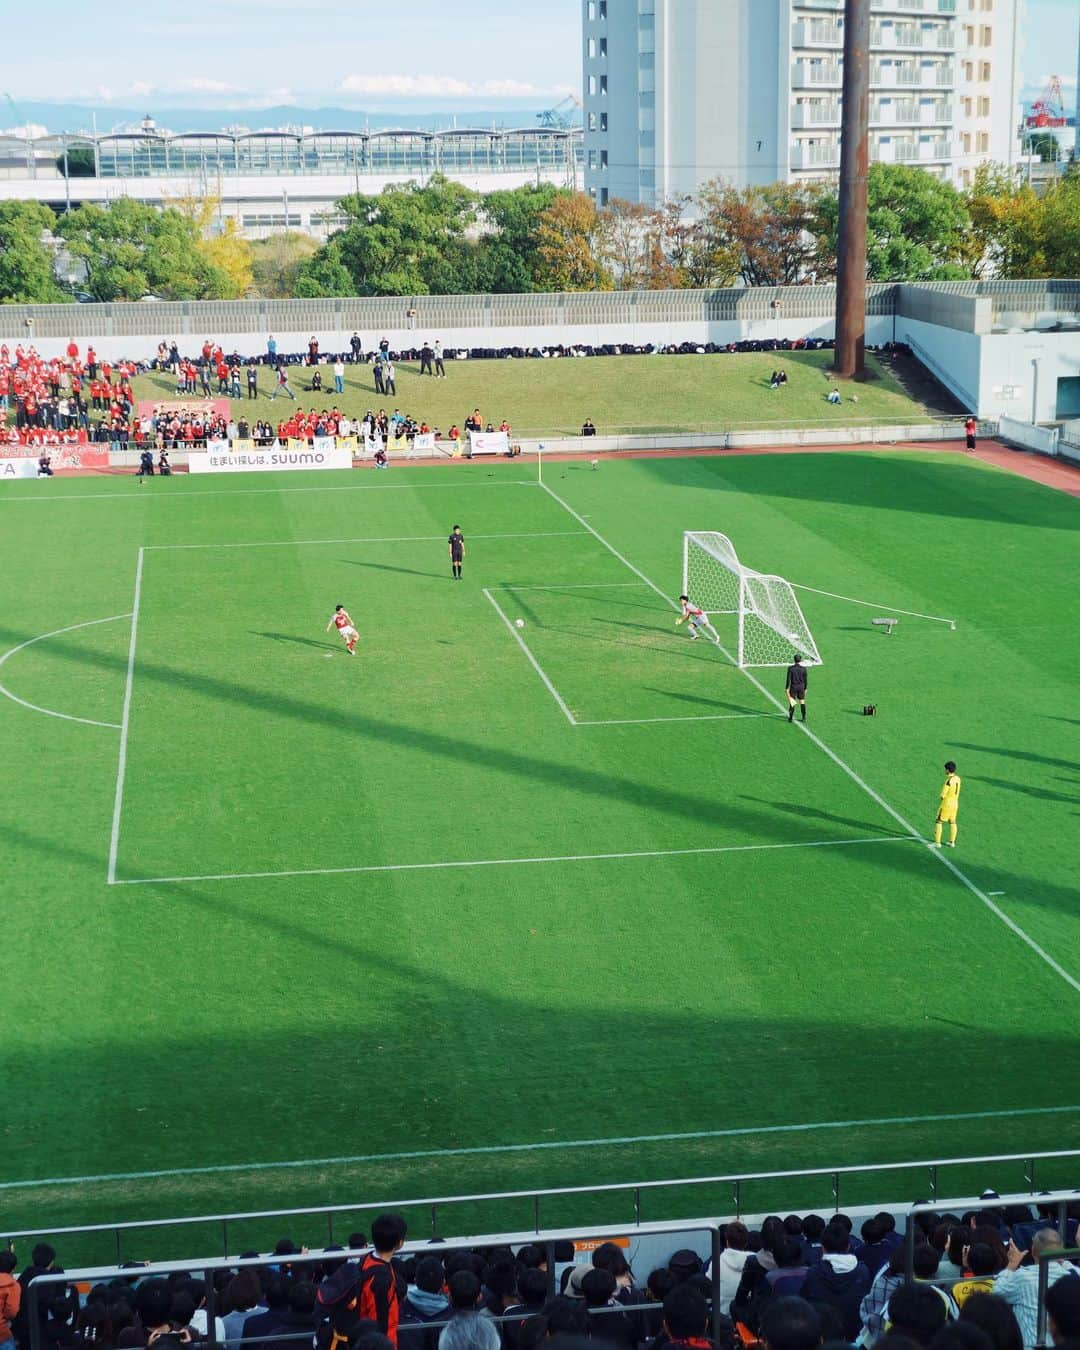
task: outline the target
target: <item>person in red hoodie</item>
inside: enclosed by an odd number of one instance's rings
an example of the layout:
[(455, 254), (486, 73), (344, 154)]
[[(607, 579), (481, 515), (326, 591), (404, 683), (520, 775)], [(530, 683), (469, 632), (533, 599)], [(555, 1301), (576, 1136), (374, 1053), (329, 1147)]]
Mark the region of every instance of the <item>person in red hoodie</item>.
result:
[(12, 1325), (20, 1309), (22, 1289), (12, 1273), (17, 1263), (16, 1253), (12, 1251), (0, 1251), (0, 1350), (14, 1350), (14, 1336)]

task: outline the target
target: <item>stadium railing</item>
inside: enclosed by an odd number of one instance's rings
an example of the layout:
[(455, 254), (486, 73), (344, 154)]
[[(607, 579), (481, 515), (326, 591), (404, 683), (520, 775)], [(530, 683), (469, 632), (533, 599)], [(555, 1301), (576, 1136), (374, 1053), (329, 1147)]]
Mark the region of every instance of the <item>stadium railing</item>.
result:
[[(1018, 1163), (1026, 1189), (1018, 1203), (1032, 1203), (1039, 1193), (1038, 1173), (1042, 1164), (1066, 1163), (1080, 1171), (1080, 1149), (968, 1156), (744, 1173), (724, 1173), (701, 1176), (438, 1196), (382, 1199), (329, 1205), (243, 1211), (77, 1225), (0, 1229), (0, 1238), (9, 1249), (22, 1240), (109, 1238), (117, 1266), (127, 1258), (123, 1243), (130, 1235), (209, 1228), (219, 1231), (223, 1258), (238, 1246), (237, 1229), (240, 1224), (267, 1226), (271, 1221), (311, 1219), (325, 1225), (327, 1245), (335, 1245), (335, 1219), (390, 1211), (423, 1212), (430, 1218), (430, 1238), (440, 1239), (440, 1221), (456, 1211), (467, 1219), (478, 1212), (499, 1219), (528, 1210), (533, 1236), (544, 1230), (545, 1205), (570, 1199), (579, 1208), (589, 1197), (631, 1202), (632, 1218), (621, 1208), (605, 1208), (605, 1214), (623, 1230), (641, 1231), (648, 1220), (644, 1213), (646, 1198), (667, 1193), (670, 1204), (685, 1197), (707, 1202), (700, 1207), (736, 1218), (755, 1212), (749, 1201), (765, 1199), (771, 1206), (780, 1194), (788, 1210), (817, 1208), (824, 1198), (817, 1184), (826, 1181), (833, 1210), (860, 1203), (847, 1187), (857, 1181), (873, 1180), (873, 1194), (878, 1197), (884, 1178), (920, 1174), (919, 1204), (931, 1209), (944, 1203), (942, 1185), (950, 1175), (961, 1173), (960, 1181), (993, 1181), (1002, 1182), (1002, 1169)], [(705, 1188), (724, 1188), (728, 1203), (710, 1204)], [(1080, 1202), (1079, 1189), (1063, 1194)], [(813, 1191), (798, 1188), (797, 1184), (814, 1183)], [(520, 1222), (503, 1225), (519, 1229)]]
[[(41, 1300), (53, 1286), (68, 1288), (117, 1279), (144, 1279), (194, 1271), (205, 1282), (206, 1298), (207, 1342), (216, 1343), (217, 1292), (214, 1280), (215, 1272), (251, 1268), (316, 1266), (328, 1260), (358, 1259), (358, 1253), (337, 1248), (245, 1258), (218, 1257), (144, 1264), (135, 1269), (130, 1265), (96, 1266), (36, 1277), (27, 1289), (31, 1350), (42, 1350)], [(605, 1225), (476, 1235), (446, 1240), (438, 1237), (405, 1243), (401, 1256), (443, 1254), (455, 1251), (537, 1244), (545, 1247), (549, 1296), (556, 1294), (556, 1244), (563, 1242), (603, 1241), (622, 1235), (626, 1226)], [(1029, 1192), (962, 1197), (912, 1204), (905, 1209), (905, 1282), (914, 1283), (913, 1261), (918, 1227), (914, 1221), (919, 1214), (933, 1212), (941, 1205), (957, 1213), (1036, 1202), (1044, 1209), (1058, 1207), (1058, 1232), (1065, 1232), (1068, 1206), (1080, 1197), (1080, 1190), (1044, 1191), (1036, 1196)], [(637, 1231), (654, 1236), (708, 1233), (714, 1304), (718, 1294), (725, 1219), (703, 1218), (637, 1224)], [(1037, 1348), (1046, 1346), (1046, 1300), (1050, 1260), (1080, 1258), (1080, 1248), (1059, 1248), (1039, 1254)], [(612, 1308), (610, 1312), (657, 1310), (656, 1303), (635, 1303)], [(298, 1340), (295, 1333), (266, 1340)], [(445, 1322), (423, 1324), (429, 1329), (445, 1326)], [(519, 1314), (496, 1321), (524, 1320)]]
[[(214, 1273), (223, 1270), (234, 1271), (243, 1268), (302, 1268), (321, 1265), (328, 1260), (358, 1259), (361, 1253), (326, 1249), (239, 1259), (217, 1258), (125, 1265), (89, 1267), (36, 1277), (26, 1289), (27, 1320), (31, 1350), (43, 1350), (41, 1302), (54, 1287), (63, 1289), (119, 1279), (139, 1281), (176, 1274), (194, 1275), (205, 1282), (206, 1343), (217, 1344), (215, 1321), (219, 1296), (214, 1283)], [(535, 1243), (545, 1246), (549, 1298), (558, 1292), (556, 1281), (556, 1243), (569, 1241), (604, 1240), (621, 1235), (622, 1227), (600, 1226), (588, 1228), (556, 1229), (539, 1232), (484, 1234), (444, 1241), (407, 1242), (399, 1253), (400, 1257), (434, 1255), (442, 1257), (454, 1251), (503, 1246), (517, 1247)], [(709, 1237), (711, 1271), (720, 1272), (719, 1256), (723, 1246), (720, 1222), (713, 1220), (677, 1220), (643, 1225), (643, 1229), (652, 1235), (706, 1233)], [(659, 1311), (656, 1302), (617, 1306), (606, 1310), (611, 1314), (646, 1310)], [(299, 1343), (302, 1338), (295, 1331), (287, 1335), (265, 1337), (260, 1340)], [(447, 1322), (424, 1322), (425, 1331), (443, 1327)], [(520, 1315), (493, 1319), (498, 1322), (526, 1320)], [(718, 1272), (713, 1279), (713, 1297), (718, 1297)]]

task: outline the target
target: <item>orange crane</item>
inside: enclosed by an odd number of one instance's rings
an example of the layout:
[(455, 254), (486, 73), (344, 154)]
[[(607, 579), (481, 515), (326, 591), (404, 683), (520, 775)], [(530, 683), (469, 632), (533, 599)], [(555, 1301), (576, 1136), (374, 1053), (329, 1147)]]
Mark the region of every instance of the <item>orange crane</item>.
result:
[(1061, 128), (1068, 124), (1065, 116), (1061, 78), (1055, 75), (1050, 77), (1039, 99), (1035, 100), (1024, 124), (1029, 128)]

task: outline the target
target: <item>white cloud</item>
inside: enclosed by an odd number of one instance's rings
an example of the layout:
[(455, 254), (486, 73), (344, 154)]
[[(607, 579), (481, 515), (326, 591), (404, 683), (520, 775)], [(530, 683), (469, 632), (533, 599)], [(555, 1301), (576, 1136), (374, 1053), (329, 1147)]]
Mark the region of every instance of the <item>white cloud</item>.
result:
[(220, 94), (239, 92), (232, 84), (218, 80), (200, 76), (194, 76), (178, 82), (174, 87), (177, 91)]
[(150, 95), (154, 91), (154, 86), (144, 81), (134, 81), (130, 87), (130, 92), (134, 95), (142, 97)]
[(95, 89), (95, 96), (99, 99), (107, 102), (113, 100), (113, 91), (107, 86), (99, 84)]
[(457, 77), (444, 75), (366, 74), (353, 73), (345, 77), (338, 86), (341, 92), (367, 97), (398, 98), (482, 98), (495, 99), (543, 97), (570, 92), (568, 88), (546, 89), (530, 83), (511, 79), (495, 79), (471, 83)]

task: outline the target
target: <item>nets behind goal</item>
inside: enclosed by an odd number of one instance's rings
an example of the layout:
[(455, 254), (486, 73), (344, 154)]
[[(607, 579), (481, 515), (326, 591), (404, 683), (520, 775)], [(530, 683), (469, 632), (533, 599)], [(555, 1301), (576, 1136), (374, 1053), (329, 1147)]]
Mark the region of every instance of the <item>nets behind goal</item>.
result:
[[(797, 652), (807, 665), (821, 664), (820, 655), (790, 583), (778, 576), (762, 574), (742, 565), (730, 540), (720, 532), (685, 532), (683, 539), (683, 592), (709, 616), (732, 614), (738, 618), (737, 664), (741, 666), (788, 666)], [(710, 623), (711, 636), (719, 643), (719, 638)]]

